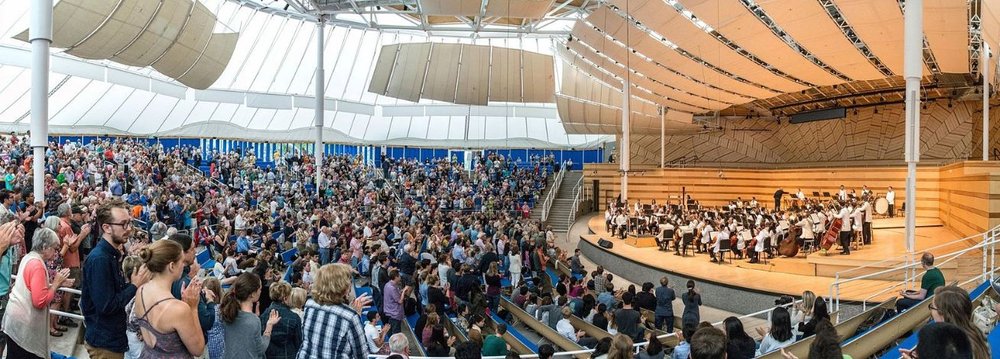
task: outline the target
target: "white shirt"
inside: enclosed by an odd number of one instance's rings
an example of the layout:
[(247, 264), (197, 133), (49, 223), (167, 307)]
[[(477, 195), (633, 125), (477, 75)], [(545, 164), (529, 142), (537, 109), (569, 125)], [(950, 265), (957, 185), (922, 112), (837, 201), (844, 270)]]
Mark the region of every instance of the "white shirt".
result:
[(522, 262), (520, 254), (513, 253), (509, 255), (509, 263), (510, 261), (509, 270), (512, 273), (521, 273), (522, 266)]
[(800, 191), (796, 195), (798, 199), (803, 200), (806, 198), (804, 193)]
[(848, 197), (847, 198), (847, 194), (846, 190), (842, 189), (838, 191), (838, 198), (843, 201), (846, 201)]
[(331, 240), (330, 236), (329, 236), (325, 233), (321, 232), (318, 237), (318, 242), (319, 248), (330, 248)]
[(714, 230), (714, 229), (711, 224), (707, 224), (702, 231), (703, 234), (702, 239), (702, 243), (709, 243), (711, 240), (711, 234)]
[(844, 207), (840, 211), (835, 217), (841, 219), (843, 222), (841, 226), (841, 232), (849, 232), (852, 230), (849, 222), (851, 217), (850, 216), (850, 212), (848, 208)]
[(891, 190), (886, 193), (886, 198), (889, 204), (894, 204), (895, 196), (895, 195), (894, 191)]
[(813, 225), (809, 218), (804, 218), (796, 224), (802, 228), (802, 232), (801, 237), (808, 239), (813, 239), (815, 236), (813, 230)]
[(379, 352), (379, 347), (376, 346), (375, 341), (381, 334), (380, 330), (370, 322), (366, 322), (364, 328), (365, 335), (369, 348), (370, 352), (375, 353)]
[(576, 332), (569, 319), (563, 318), (557, 322), (556, 329), (559, 334), (573, 342), (577, 342)]

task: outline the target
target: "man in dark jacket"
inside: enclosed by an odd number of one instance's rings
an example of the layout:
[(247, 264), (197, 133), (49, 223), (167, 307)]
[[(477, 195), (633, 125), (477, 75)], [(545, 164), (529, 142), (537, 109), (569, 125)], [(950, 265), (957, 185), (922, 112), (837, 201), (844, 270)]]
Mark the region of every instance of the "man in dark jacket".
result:
[(669, 333), (674, 332), (674, 315), (672, 302), (676, 297), (674, 290), (668, 286), (668, 278), (664, 276), (660, 280), (661, 286), (655, 289), (656, 304), (655, 311), (655, 327), (664, 330)]

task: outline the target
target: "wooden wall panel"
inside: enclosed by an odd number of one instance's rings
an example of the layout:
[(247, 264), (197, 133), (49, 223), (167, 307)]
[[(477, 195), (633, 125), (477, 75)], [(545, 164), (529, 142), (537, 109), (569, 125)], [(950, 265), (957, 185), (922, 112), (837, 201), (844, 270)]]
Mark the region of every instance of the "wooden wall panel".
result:
[[(801, 124), (779, 123), (773, 120), (741, 119), (727, 119), (720, 122), (724, 130), (709, 130), (694, 134), (676, 134), (666, 136), (665, 160), (669, 162), (692, 158), (702, 165), (734, 165), (770, 168), (774, 164), (797, 164), (801, 167), (819, 165), (836, 161), (857, 161), (859, 166), (868, 161), (883, 161), (898, 160), (902, 164), (904, 140), (904, 113), (902, 105), (893, 105), (874, 107), (849, 110), (846, 119), (819, 121)], [(982, 105), (977, 102), (955, 102), (949, 107), (947, 102), (928, 102), (928, 109), (922, 110), (921, 125), (921, 159), (952, 161), (969, 159), (970, 155), (979, 156), (981, 114), (976, 110)], [(660, 164), (660, 136), (652, 134), (632, 136), (632, 164)], [(1000, 135), (991, 137), (992, 148), (1000, 148)], [(993, 133), (1000, 133), (1000, 119), (991, 123)], [(995, 109), (992, 116), (1000, 116), (1000, 109)]]
[[(676, 204), (682, 189), (705, 206), (723, 205), (739, 197), (747, 201), (754, 197), (768, 207), (773, 206), (773, 193), (779, 187), (792, 194), (800, 189), (811, 197), (814, 191), (836, 193), (841, 185), (860, 191), (863, 184), (882, 196), (890, 185), (895, 188), (897, 211), (906, 200), (905, 188), (906, 168), (901, 166), (893, 167), (864, 167), (816, 168), (760, 170), (755, 169), (679, 168), (660, 169), (653, 166), (633, 165), (633, 171), (643, 171), (629, 176), (629, 199), (646, 202), (655, 199), (660, 203), (671, 198)], [(1000, 224), (1000, 161), (985, 162), (962, 162), (946, 166), (920, 166), (917, 171), (916, 216), (926, 218), (940, 218), (944, 224), (964, 236), (975, 235)], [(585, 164), (583, 174), (588, 187), (596, 178), (600, 183), (600, 191), (597, 195), (603, 212), (608, 201), (617, 197), (620, 192), (620, 175), (616, 164)]]

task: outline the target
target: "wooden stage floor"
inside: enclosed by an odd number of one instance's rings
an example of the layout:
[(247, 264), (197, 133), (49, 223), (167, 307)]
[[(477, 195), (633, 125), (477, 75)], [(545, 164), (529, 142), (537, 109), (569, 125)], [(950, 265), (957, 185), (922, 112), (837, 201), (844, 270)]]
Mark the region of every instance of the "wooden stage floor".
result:
[[(606, 230), (602, 214), (583, 216), (592, 235), (582, 235), (580, 239), (596, 245), (600, 237), (614, 242), (613, 249), (604, 249), (622, 258), (664, 271), (699, 280), (740, 287), (759, 292), (799, 296), (805, 290), (810, 290), (824, 297), (829, 295), (836, 273), (863, 265), (872, 265), (871, 269), (857, 270), (850, 277), (878, 271), (895, 266), (903, 261), (905, 252), (904, 236), (901, 218), (877, 219), (873, 224), (873, 244), (852, 252), (849, 256), (839, 255), (835, 247), (828, 256), (817, 252), (806, 256), (801, 253), (795, 258), (772, 258), (765, 264), (751, 264), (745, 259), (734, 259), (721, 265), (711, 262), (708, 254), (696, 254), (683, 257), (659, 250), (655, 247), (636, 247), (616, 238), (612, 239)], [(916, 235), (916, 247), (918, 252), (946, 243), (958, 240), (960, 236), (941, 224), (937, 219), (918, 219)], [(841, 301), (860, 301), (897, 282), (886, 276), (883, 280), (860, 280), (841, 287)], [(930, 250), (937, 255), (953, 252), (974, 245), (979, 239), (972, 239)], [(956, 276), (959, 266), (956, 260), (941, 267), (949, 281)], [(873, 299), (879, 301), (895, 295), (895, 290)], [(897, 257), (898, 261), (879, 263)]]

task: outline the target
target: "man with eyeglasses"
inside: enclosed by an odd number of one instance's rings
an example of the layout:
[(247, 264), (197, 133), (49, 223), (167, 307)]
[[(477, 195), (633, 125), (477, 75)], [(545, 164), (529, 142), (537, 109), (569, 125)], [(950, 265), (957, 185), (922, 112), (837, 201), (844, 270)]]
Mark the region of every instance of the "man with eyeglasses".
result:
[(137, 288), (149, 280), (148, 271), (144, 265), (131, 276), (130, 281), (126, 282), (122, 269), (122, 261), (124, 257), (124, 244), (128, 241), (132, 231), (131, 218), (124, 202), (115, 199), (101, 205), (97, 211), (97, 222), (102, 234), (102, 238), (91, 252), (83, 269), (81, 308), (87, 328), (85, 337), (87, 350), (90, 357), (95, 359), (112, 358), (123, 358), (128, 348), (128, 340), (125, 333), (127, 314), (124, 307), (134, 297)]

